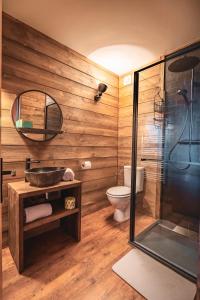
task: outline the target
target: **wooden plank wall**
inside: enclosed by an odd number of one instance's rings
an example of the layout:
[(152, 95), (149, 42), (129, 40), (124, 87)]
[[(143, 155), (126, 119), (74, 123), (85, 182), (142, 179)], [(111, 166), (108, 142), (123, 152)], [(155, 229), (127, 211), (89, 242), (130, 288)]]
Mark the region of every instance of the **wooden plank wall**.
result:
[[(162, 72), (162, 65), (157, 66), (146, 70), (140, 73), (139, 82), (139, 94), (138, 117), (138, 137), (137, 160), (137, 166), (145, 166), (145, 177), (144, 192), (142, 196), (142, 207), (146, 212), (155, 218), (159, 216), (160, 206), (159, 208), (160, 200), (160, 181), (161, 177), (160, 166), (160, 162), (152, 161), (147, 159), (157, 158), (160, 154), (161, 147), (160, 146), (160, 142), (162, 141), (162, 123), (155, 124), (154, 119), (154, 99), (160, 88), (162, 92), (163, 77)], [(133, 74), (129, 73), (119, 78), (119, 101), (118, 144), (118, 183), (119, 185), (123, 184), (123, 166), (127, 164), (131, 164), (131, 153), (132, 149), (131, 145), (132, 139), (132, 123), (133, 101)], [(128, 85), (124, 85), (125, 80), (132, 75), (132, 79)], [(141, 161), (141, 158), (146, 158), (148, 161)], [(154, 126), (156, 125), (161, 125), (161, 126)]]
[[(87, 214), (108, 205), (105, 193), (107, 188), (117, 184), (118, 113), (118, 76), (101, 68), (81, 55), (51, 39), (28, 26), (4, 14), (3, 19), (3, 78), (2, 121), (2, 155), (5, 161), (4, 169), (14, 169), (18, 172), (16, 178), (6, 177), (4, 183), (3, 226), (4, 240), (6, 244), (8, 223), (7, 214), (7, 183), (13, 180), (24, 180), (24, 162), (27, 156), (41, 160), (41, 166), (64, 166), (72, 168), (75, 172), (76, 178), (83, 181), (83, 192), (82, 196), (83, 214)], [(15, 130), (11, 121), (10, 110), (16, 95), (21, 92), (30, 89), (39, 89), (47, 93), (57, 100), (61, 107), (64, 119), (63, 129), (64, 133), (51, 141), (42, 143), (32, 142), (22, 138)], [(99, 103), (95, 103), (93, 99), (99, 82), (105, 82), (109, 87)], [(81, 163), (85, 160), (91, 160), (93, 169), (81, 171)]]
[[(133, 86), (132, 82), (133, 74), (129, 73), (119, 78), (119, 108), (118, 131), (118, 184), (123, 186), (124, 182), (124, 171), (123, 169), (124, 165), (131, 165), (131, 157), (132, 151), (131, 147), (132, 139), (132, 125), (133, 103)], [(124, 79), (125, 81), (127, 77), (129, 80), (129, 84), (124, 84)]]
[[(2, 202), (1, 204), (2, 199), (0, 199), (0, 235), (0, 299), (2, 299), (3, 298), (2, 293)], [(2, 70), (2, 1), (0, 1), (0, 70)], [(0, 109), (1, 107), (1, 98), (2, 80), (2, 72), (0, 72)], [(1, 132), (1, 108), (0, 110), (0, 134)], [(0, 155), (1, 153), (1, 133), (0, 135)], [(0, 183), (0, 194), (2, 195), (1, 185)], [(2, 171), (1, 168), (0, 171)]]
[(33, 91), (22, 95), (20, 98), (21, 107), (20, 112), (20, 119), (30, 121), (32, 121), (32, 124), (33, 128), (45, 128), (45, 107), (46, 103), (45, 94), (39, 93)]

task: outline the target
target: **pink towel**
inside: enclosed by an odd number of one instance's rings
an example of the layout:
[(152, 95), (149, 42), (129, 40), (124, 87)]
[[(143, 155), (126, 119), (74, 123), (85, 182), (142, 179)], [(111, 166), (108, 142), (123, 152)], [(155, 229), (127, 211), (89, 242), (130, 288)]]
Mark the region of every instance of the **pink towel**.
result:
[(52, 205), (49, 203), (44, 203), (42, 204), (36, 205), (29, 207), (25, 208), (26, 223), (28, 223), (41, 218), (46, 217), (52, 214)]
[(75, 175), (72, 169), (68, 168), (67, 168), (63, 176), (63, 180), (66, 181), (73, 181), (75, 176)]

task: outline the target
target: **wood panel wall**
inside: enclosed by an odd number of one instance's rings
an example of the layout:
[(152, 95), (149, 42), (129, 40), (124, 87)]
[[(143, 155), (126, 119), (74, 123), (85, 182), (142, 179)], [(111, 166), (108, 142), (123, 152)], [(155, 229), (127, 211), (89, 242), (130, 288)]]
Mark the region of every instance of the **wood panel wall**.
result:
[[(142, 203), (139, 203), (146, 213), (156, 218), (159, 216), (160, 206), (160, 184), (161, 174), (159, 161), (154, 161), (150, 160), (159, 158), (161, 149), (160, 144), (162, 140), (162, 123), (155, 123), (154, 118), (154, 100), (159, 90), (161, 90), (162, 95), (163, 77), (163, 68), (161, 64), (152, 68), (146, 70), (140, 73), (139, 80), (138, 118), (137, 163), (138, 166), (144, 166), (145, 170), (145, 174), (144, 191), (139, 200)], [(131, 164), (132, 142), (132, 126), (133, 104), (133, 73), (123, 75), (119, 80), (119, 100), (118, 145), (118, 184), (123, 186), (123, 166)], [(130, 76), (132, 77), (128, 85), (124, 84)], [(144, 157), (147, 161), (141, 161)]]
[[(1, 204), (2, 199), (0, 199), (1, 200), (0, 203), (0, 299), (2, 299), (2, 202)], [(2, 1), (0, 1), (0, 109), (1, 107), (1, 98), (2, 80), (2, 44)], [(0, 135), (0, 155), (1, 153), (1, 133)], [(1, 183), (0, 185), (0, 193), (2, 196)], [(1, 108), (0, 110), (0, 121), (1, 119)], [(1, 131), (1, 120), (0, 122), (0, 133)], [(1, 168), (0, 171), (2, 171)]]
[[(83, 192), (82, 196), (83, 214), (87, 214), (108, 205), (105, 192), (108, 187), (116, 185), (117, 181), (118, 114), (118, 77), (93, 63), (83, 56), (64, 46), (26, 25), (4, 14), (3, 19), (3, 76), (2, 109), (2, 155), (4, 159), (4, 169), (15, 169), (17, 173), (16, 179), (8, 176), (4, 179), (3, 229), (4, 235), (4, 244), (6, 244), (8, 223), (7, 214), (7, 182), (24, 179), (24, 162), (27, 156), (41, 160), (41, 166), (64, 166), (72, 168), (75, 172), (76, 178), (83, 181)], [(10, 112), (12, 104), (17, 94), (28, 89), (38, 89), (47, 93), (57, 100), (61, 107), (64, 119), (63, 127), (64, 133), (51, 141), (40, 143), (28, 141), (20, 136), (13, 127)], [(93, 99), (99, 82), (107, 83), (108, 89), (100, 101), (96, 104)], [(81, 163), (85, 160), (92, 160), (92, 170), (81, 170)]]
[[(119, 108), (118, 131), (118, 185), (124, 185), (124, 168), (123, 170), (124, 165), (131, 165), (131, 158), (132, 150), (131, 146), (132, 140), (132, 126), (133, 104), (133, 82), (132, 84), (133, 73), (129, 73), (119, 78)], [(127, 77), (129, 80), (129, 84), (124, 83), (124, 81)]]
[(31, 91), (31, 92), (21, 95), (20, 100), (20, 110), (19, 119), (30, 121), (32, 121), (32, 124), (33, 128), (45, 128), (45, 113), (46, 99), (45, 94), (41, 93), (38, 93), (34, 91)]

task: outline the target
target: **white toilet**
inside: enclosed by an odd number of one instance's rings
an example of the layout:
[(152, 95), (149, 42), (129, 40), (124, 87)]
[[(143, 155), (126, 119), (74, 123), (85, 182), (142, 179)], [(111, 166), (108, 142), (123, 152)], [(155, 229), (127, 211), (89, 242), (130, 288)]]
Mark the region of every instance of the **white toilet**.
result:
[[(108, 199), (115, 209), (114, 214), (114, 219), (118, 222), (123, 222), (129, 219), (130, 217), (130, 206), (131, 184), (131, 166), (124, 166), (124, 186), (117, 186), (109, 188), (106, 193)], [(142, 192), (143, 190), (144, 176), (144, 167), (137, 167), (136, 178), (136, 192)]]

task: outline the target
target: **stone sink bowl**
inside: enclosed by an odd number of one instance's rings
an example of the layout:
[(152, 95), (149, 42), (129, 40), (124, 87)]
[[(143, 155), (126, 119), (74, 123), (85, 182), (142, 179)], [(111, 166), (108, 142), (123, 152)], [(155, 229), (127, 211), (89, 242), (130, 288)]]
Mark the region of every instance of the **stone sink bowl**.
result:
[(25, 177), (28, 182), (30, 182), (30, 185), (33, 186), (42, 187), (51, 186), (56, 184), (62, 181), (63, 176), (65, 172), (66, 168), (62, 167), (43, 167), (41, 168), (33, 168), (26, 170), (25, 171)]

